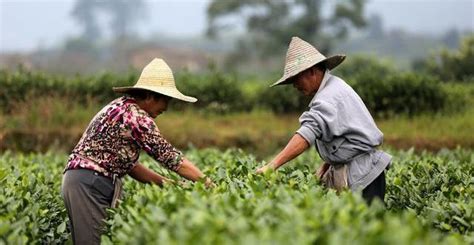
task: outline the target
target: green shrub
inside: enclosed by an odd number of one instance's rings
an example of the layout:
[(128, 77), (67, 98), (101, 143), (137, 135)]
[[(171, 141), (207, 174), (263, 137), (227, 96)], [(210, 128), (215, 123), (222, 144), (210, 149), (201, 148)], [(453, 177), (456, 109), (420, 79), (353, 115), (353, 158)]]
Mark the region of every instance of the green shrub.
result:
[(60, 193), (60, 188), (62, 176), (62, 171), (66, 162), (66, 156), (60, 155), (14, 155), (9, 153), (0, 155), (0, 181), (2, 188), (0, 188), (0, 244), (62, 244), (68, 239), (69, 235), (67, 231), (67, 214)]
[(351, 85), (354, 81), (353, 82), (354, 78), (358, 77), (369, 76), (377, 77), (383, 81), (388, 75), (398, 73), (394, 65), (387, 60), (369, 56), (355, 56), (350, 56), (339, 66), (332, 73), (342, 78)]
[(428, 112), (432, 113), (441, 111), (446, 105), (447, 99), (447, 92), (442, 88), (439, 80), (432, 77), (424, 76), (413, 73), (404, 73), (386, 76), (386, 78), (382, 78), (368, 73), (361, 73), (354, 77), (355, 82), (353, 85), (354, 90), (358, 93), (370, 111), (377, 116), (388, 117), (397, 114), (405, 114), (411, 116), (422, 113)]
[[(253, 244), (257, 243), (274, 244), (472, 244), (474, 240), (474, 178), (474, 154), (472, 150), (443, 151), (437, 154), (424, 153), (416, 156), (412, 151), (393, 152), (394, 160), (387, 176), (386, 210), (378, 202), (369, 208), (359, 195), (345, 192), (338, 195), (333, 191), (322, 188), (314, 178), (313, 171), (320, 161), (315, 151), (308, 152), (277, 172), (260, 175), (254, 173), (255, 169), (264, 163), (240, 150), (221, 151), (209, 149), (188, 151), (185, 155), (200, 167), (218, 185), (212, 189), (206, 189), (203, 183), (186, 183), (182, 186), (167, 186), (161, 189), (156, 186), (142, 184), (125, 178), (125, 197), (117, 209), (109, 210), (108, 231), (102, 237), (103, 244), (147, 244), (151, 243), (176, 244)], [(64, 244), (70, 236), (65, 208), (60, 195), (60, 186), (67, 155), (35, 154), (30, 155), (3, 153), (0, 158), (0, 244)], [(159, 167), (148, 157), (144, 156), (140, 162), (177, 181), (177, 176)]]
[(85, 77), (77, 76), (73, 78), (67, 78), (44, 73), (36, 71), (29, 71), (22, 68), (14, 72), (5, 70), (0, 70), (0, 85), (2, 88), (0, 91), (0, 110), (7, 113), (12, 112), (16, 103), (28, 101), (34, 102), (37, 97), (61, 97), (67, 100), (73, 99), (79, 103), (84, 103), (91, 100), (101, 103), (106, 103), (119, 95), (113, 92), (112, 87), (117, 86), (124, 86), (133, 85), (137, 78), (137, 74), (131, 73), (120, 76), (109, 73), (105, 73), (92, 77)]
[(388, 207), (395, 210), (409, 209), (414, 211), (425, 221), (437, 228), (444, 231), (449, 232), (455, 231), (464, 234), (469, 234), (474, 235), (474, 166), (473, 168), (474, 155), (471, 151), (459, 150), (453, 151), (441, 151), (436, 157), (432, 157), (427, 152), (420, 155), (415, 155), (410, 152), (399, 155), (399, 161), (396, 168), (388, 172), (388, 178), (392, 180), (388, 187)]
[[(377, 116), (392, 116), (396, 114), (406, 114), (410, 116), (422, 113), (443, 112), (456, 108), (461, 109), (465, 103), (466, 96), (460, 96), (467, 91), (457, 90), (452, 96), (440, 84), (440, 80), (430, 76), (407, 72), (397, 73), (388, 64), (375, 62), (372, 58), (354, 58), (347, 66), (336, 73), (341, 75), (343, 79), (353, 86), (356, 91), (362, 98), (372, 113)], [(269, 88), (266, 84), (256, 81), (250, 87), (248, 81), (240, 81), (235, 75), (225, 74), (212, 69), (208, 72), (203, 74), (192, 74), (188, 72), (177, 73), (176, 78), (179, 89), (184, 93), (198, 98), (198, 102), (193, 104), (177, 102), (174, 106), (176, 110), (193, 109), (199, 109), (215, 113), (226, 113), (236, 111), (250, 111), (254, 109), (265, 109), (280, 113), (300, 113), (306, 109), (310, 99), (303, 96), (290, 86), (280, 86)], [(0, 86), (4, 89), (0, 90), (0, 110), (7, 114), (12, 113), (18, 102), (29, 102), (33, 104), (36, 98), (43, 97), (61, 98), (83, 104), (93, 103), (104, 104), (121, 95), (112, 92), (112, 87), (133, 85), (138, 78), (138, 73), (132, 72), (122, 75), (106, 73), (91, 77), (83, 77), (79, 76), (68, 78), (20, 69), (14, 72), (0, 70)]]
[[(230, 150), (223, 152), (205, 150), (190, 152), (188, 155), (192, 161), (201, 163), (206, 174), (213, 177), (218, 187), (207, 191), (202, 184), (188, 187), (175, 187), (168, 191), (163, 192), (152, 186), (144, 186), (131, 182), (126, 188), (130, 193), (118, 209), (112, 212), (108, 222), (110, 229), (108, 234), (102, 238), (105, 244), (121, 242), (160, 243), (253, 244), (257, 243), (270, 244), (368, 244), (461, 243), (460, 234), (465, 234), (464, 241), (468, 242), (473, 230), (472, 225), (473, 219), (469, 210), (472, 200), (472, 194), (466, 190), (463, 195), (446, 195), (441, 198), (423, 200), (423, 183), (431, 181), (431, 172), (426, 171), (430, 162), (447, 156), (425, 155), (418, 157), (409, 152), (399, 154), (404, 160), (394, 162), (387, 182), (391, 185), (394, 178), (404, 179), (401, 187), (398, 183), (389, 186), (388, 197), (388, 206), (393, 212), (387, 211), (378, 205), (368, 208), (359, 196), (346, 192), (339, 196), (320, 187), (313, 178), (313, 170), (317, 157), (314, 151), (297, 159), (294, 163), (276, 173), (260, 176), (253, 173), (258, 164), (253, 157), (236, 150)], [(462, 159), (457, 158), (456, 152), (447, 154), (454, 161), (442, 169), (452, 174), (458, 174), (455, 181), (446, 181), (442, 184), (443, 188), (469, 188), (469, 174), (473, 167), (463, 160), (473, 156), (471, 151), (461, 153)], [(456, 228), (447, 230), (438, 224), (441, 220), (433, 216), (424, 216), (431, 207), (450, 206), (450, 202), (464, 208), (457, 214), (457, 218), (442, 221)], [(411, 205), (417, 201), (422, 209), (404, 209), (403, 204)], [(459, 230), (458, 219), (469, 225)], [(449, 176), (443, 175), (439, 172), (439, 179), (449, 180)], [(452, 215), (451, 211), (442, 211), (446, 217)], [(443, 235), (430, 227), (446, 231)], [(457, 181), (466, 178), (463, 184)], [(405, 192), (396, 192), (400, 189), (405, 189)], [(140, 232), (136, 232), (136, 227), (140, 227)], [(145, 164), (154, 164), (145, 160)], [(406, 170), (405, 165), (411, 169)]]
[[(183, 93), (191, 95), (198, 98), (198, 100), (193, 107), (196, 106), (210, 111), (219, 112), (225, 112), (245, 110), (249, 110), (249, 105), (246, 100), (242, 91), (242, 87), (234, 76), (224, 74), (214, 70), (209, 71), (211, 72), (201, 75), (197, 75), (187, 72), (177, 73), (176, 80), (180, 82), (177, 87), (183, 91)], [(185, 107), (187, 105), (181, 105), (181, 108)]]
[(286, 85), (282, 86), (278, 86), (270, 88), (266, 88), (262, 90), (258, 101), (255, 101), (259, 104), (264, 108), (269, 109), (277, 113), (302, 112), (307, 109), (309, 103), (311, 98), (304, 97), (295, 89), (290, 85)]
[(432, 55), (426, 59), (414, 62), (413, 67), (415, 69), (429, 74), (438, 76), (442, 81), (449, 82), (473, 83), (474, 79), (474, 71), (473, 67), (474, 61), (474, 34), (463, 39), (458, 50), (452, 51), (446, 49)]

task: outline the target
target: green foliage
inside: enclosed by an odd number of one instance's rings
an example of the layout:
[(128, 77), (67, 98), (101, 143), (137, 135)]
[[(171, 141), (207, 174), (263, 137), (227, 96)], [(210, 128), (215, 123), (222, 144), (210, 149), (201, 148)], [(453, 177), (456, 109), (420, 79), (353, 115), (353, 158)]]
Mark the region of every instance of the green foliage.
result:
[(376, 76), (370, 74), (361, 74), (353, 78), (355, 82), (353, 86), (371, 112), (377, 116), (388, 117), (398, 114), (404, 114), (409, 116), (413, 116), (417, 114), (428, 112), (436, 112), (441, 111), (446, 104), (447, 98), (447, 93), (442, 88), (439, 80), (435, 78), (426, 76), (422, 76), (415, 73), (406, 73), (391, 75), (381, 79), (380, 76)]
[(285, 86), (278, 86), (270, 88), (267, 88), (263, 90), (258, 102), (265, 108), (268, 108), (275, 112), (280, 113), (301, 112), (307, 109), (309, 103), (311, 98), (304, 97), (300, 95), (298, 91), (292, 88), (290, 84)]
[[(188, 72), (179, 73), (176, 80), (181, 82), (178, 88), (184, 91), (189, 91), (189, 94), (196, 96), (198, 99), (194, 106), (216, 112), (224, 112), (248, 110), (253, 106), (251, 101), (246, 100), (240, 85), (236, 78), (230, 75), (226, 75), (214, 69), (207, 73), (200, 76), (197, 76)], [(187, 105), (181, 104), (181, 109)]]
[(467, 111), (463, 109), (473, 108), (470, 106), (474, 105), (474, 83), (468, 83), (470, 84), (462, 83), (443, 83), (442, 86), (447, 95), (445, 105), (443, 111), (446, 112), (452, 112)]
[[(423, 216), (411, 211), (403, 212), (392, 202), (399, 199), (398, 193), (390, 189), (388, 193), (389, 207), (398, 212), (387, 212), (379, 204), (368, 208), (358, 195), (347, 193), (337, 196), (334, 192), (322, 189), (316, 182), (312, 174), (316, 155), (312, 153), (299, 158), (290, 166), (275, 173), (270, 173), (262, 176), (253, 174), (257, 164), (254, 158), (239, 151), (230, 150), (222, 153), (213, 150), (189, 152), (188, 156), (194, 161), (203, 164), (204, 172), (215, 179), (217, 187), (207, 191), (202, 184), (185, 187), (174, 187), (169, 191), (159, 191), (155, 186), (144, 186), (134, 183), (128, 183), (126, 189), (132, 190), (118, 209), (112, 212), (108, 223), (110, 227), (109, 234), (102, 239), (108, 243), (140, 241), (140, 243), (171, 243), (252, 244), (256, 243), (273, 244), (286, 244), (290, 243), (303, 244), (348, 244), (396, 244), (460, 242), (458, 233), (465, 234), (466, 242), (473, 227), (462, 230), (453, 229), (443, 236), (428, 227), (432, 226), (437, 227), (438, 220)], [(399, 171), (400, 162), (396, 161), (393, 166), (395, 176), (389, 178), (389, 186), (392, 178), (401, 177), (407, 181), (405, 188), (412, 194), (420, 196), (415, 188), (420, 177), (429, 182), (431, 177), (424, 171), (417, 172), (417, 179), (411, 177), (413, 173), (406, 171)], [(473, 156), (471, 152), (454, 152), (449, 154), (453, 164), (445, 167), (455, 172), (466, 169), (461, 177), (468, 177), (473, 168), (464, 161)], [(425, 168), (433, 156), (425, 155), (419, 158), (409, 153), (401, 153), (403, 163), (416, 165), (418, 160)], [(440, 205), (449, 205), (452, 201), (460, 204), (466, 200), (455, 195), (437, 199)], [(472, 217), (459, 212), (458, 217), (472, 223)], [(467, 197), (472, 203), (472, 195)], [(136, 232), (136, 227), (140, 227), (140, 232)], [(448, 182), (446, 187), (455, 182)], [(403, 200), (411, 198), (403, 196)], [(464, 183), (464, 188), (470, 187)]]
[(432, 74), (439, 76), (442, 80), (447, 82), (450, 81), (470, 83), (474, 82), (474, 71), (473, 67), (474, 61), (474, 35), (470, 35), (462, 40), (459, 50), (451, 51), (445, 50), (433, 55), (425, 60), (418, 61), (414, 64), (414, 68)]
[[(410, 116), (425, 113), (455, 111), (462, 110), (469, 96), (468, 91), (441, 86), (439, 79), (430, 76), (407, 72), (400, 73), (384, 60), (380, 62), (371, 58), (355, 57), (334, 72), (339, 75), (348, 82), (361, 97), (371, 112), (377, 116), (392, 116), (396, 114), (404, 114)], [(201, 74), (194, 74), (187, 72), (181, 72), (176, 74), (177, 86), (184, 93), (198, 98), (198, 102), (193, 104), (185, 103), (176, 103), (174, 108), (178, 110), (189, 108), (197, 108), (216, 113), (226, 113), (238, 111), (250, 111), (254, 109), (265, 109), (280, 113), (294, 112), (299, 113), (306, 109), (310, 98), (305, 98), (290, 86), (278, 86), (270, 89), (267, 84), (256, 80), (249, 86), (250, 81), (240, 81), (235, 75), (223, 73), (212, 68), (208, 72)], [(112, 87), (131, 85), (135, 83), (138, 78), (138, 73), (131, 72), (122, 76), (110, 73), (104, 73), (91, 77), (80, 77), (67, 78), (20, 69), (14, 72), (0, 69), (0, 86), (5, 89), (0, 90), (0, 110), (8, 114), (13, 112), (18, 103), (33, 101), (39, 97), (48, 98), (62, 98), (70, 102), (74, 101), (80, 104), (88, 104), (92, 103), (104, 104), (120, 95), (113, 92)]]
[(373, 115), (377, 117), (390, 117), (396, 115), (405, 115), (412, 116), (425, 113), (450, 112), (457, 112), (464, 109), (469, 91), (461, 91), (461, 89), (453, 89), (448, 86), (443, 86), (438, 77), (410, 72), (401, 72), (394, 69), (394, 66), (387, 61), (361, 56), (355, 56), (336, 70), (335, 74), (341, 75), (353, 88), (357, 92)]
[[(474, 242), (473, 192), (474, 182), (474, 151), (468, 150), (443, 151), (436, 155), (425, 153), (417, 156), (410, 151), (393, 153), (395, 157), (387, 176), (386, 209), (376, 202), (369, 208), (357, 193), (344, 192), (340, 195), (322, 188), (313, 177), (313, 170), (319, 161), (316, 153), (312, 151), (300, 156), (291, 164), (277, 172), (260, 175), (254, 175), (255, 169), (264, 163), (240, 150), (228, 150), (224, 152), (210, 149), (206, 150), (190, 150), (186, 155), (191, 161), (196, 162), (206, 175), (211, 176), (217, 185), (214, 189), (206, 189), (203, 183), (185, 183), (181, 186), (167, 186), (161, 189), (156, 186), (140, 184), (129, 179), (125, 180), (125, 198), (117, 209), (109, 210), (108, 231), (101, 237), (104, 244), (152, 243), (175, 244), (256, 244), (315, 244), (468, 244)], [(0, 243), (14, 244), (23, 243), (65, 243), (69, 236), (66, 214), (60, 195), (61, 175), (67, 155), (28, 155), (4, 153), (0, 158)], [(177, 176), (164, 169), (157, 169), (156, 163), (146, 156), (140, 162), (178, 181)]]
[(364, 76), (370, 76), (377, 77), (382, 81), (387, 75), (397, 73), (394, 65), (387, 60), (382, 59), (372, 56), (357, 56), (353, 56), (347, 57), (345, 61), (333, 71), (333, 73), (344, 78), (348, 78), (346, 82), (352, 84), (354, 77), (362, 80)]
[(474, 235), (474, 168), (472, 165), (474, 162), (474, 154), (468, 151), (458, 150), (453, 152), (447, 151), (442, 151), (435, 157), (431, 157), (426, 153), (419, 155), (413, 155), (410, 151), (399, 156), (400, 161), (398, 166), (394, 170), (389, 172), (388, 178), (393, 180), (393, 184), (388, 186), (389, 193), (387, 203), (390, 208), (401, 210), (407, 208), (414, 211), (428, 223), (441, 230), (449, 232), (454, 231), (464, 234), (469, 234)]
[(0, 70), (0, 85), (3, 89), (0, 92), (0, 110), (8, 113), (14, 110), (17, 103), (28, 101), (33, 101), (39, 97), (62, 97), (68, 100), (74, 100), (78, 103), (85, 103), (91, 100), (104, 104), (118, 95), (113, 92), (112, 87), (117, 86), (122, 86), (131, 85), (137, 80), (137, 74), (131, 73), (121, 76), (110, 73), (105, 73), (92, 77), (85, 77), (77, 76), (73, 78), (66, 78), (40, 72), (29, 71), (20, 67), (20, 69), (14, 72), (10, 72), (6, 70)]
[(60, 195), (60, 188), (62, 176), (62, 171), (66, 161), (66, 157), (61, 155), (15, 155), (7, 153), (0, 155), (0, 181), (2, 188), (0, 188), (0, 244), (60, 244), (65, 242), (69, 235), (67, 232), (67, 214)]

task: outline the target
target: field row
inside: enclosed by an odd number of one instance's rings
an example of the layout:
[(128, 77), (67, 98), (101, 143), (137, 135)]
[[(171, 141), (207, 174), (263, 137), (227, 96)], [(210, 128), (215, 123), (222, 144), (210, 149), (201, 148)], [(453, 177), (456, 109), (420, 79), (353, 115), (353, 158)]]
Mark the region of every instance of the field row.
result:
[[(217, 188), (206, 189), (202, 183), (168, 186), (162, 189), (155, 186), (140, 184), (127, 178), (125, 182), (125, 198), (118, 209), (109, 211), (108, 230), (102, 238), (104, 243), (155, 243), (188, 244), (192, 243), (231, 244), (308, 244), (312, 243), (333, 244), (411, 244), (415, 243), (432, 244), (466, 244), (474, 242), (474, 151), (468, 150), (442, 151), (436, 154), (423, 153), (418, 155), (410, 151), (391, 152), (395, 157), (392, 167), (387, 173), (388, 186), (385, 209), (379, 202), (369, 208), (359, 195), (345, 192), (340, 195), (322, 188), (313, 177), (313, 173), (319, 162), (317, 155), (314, 151), (309, 151), (280, 171), (263, 175), (254, 175), (254, 169), (263, 163), (251, 155), (239, 150), (189, 150), (186, 155), (217, 183)], [(66, 214), (60, 196), (60, 186), (66, 155), (44, 154), (21, 155), (7, 152), (0, 156), (0, 243), (62, 243), (69, 238)], [(142, 162), (160, 172), (173, 178), (178, 177), (160, 167), (144, 155)]]

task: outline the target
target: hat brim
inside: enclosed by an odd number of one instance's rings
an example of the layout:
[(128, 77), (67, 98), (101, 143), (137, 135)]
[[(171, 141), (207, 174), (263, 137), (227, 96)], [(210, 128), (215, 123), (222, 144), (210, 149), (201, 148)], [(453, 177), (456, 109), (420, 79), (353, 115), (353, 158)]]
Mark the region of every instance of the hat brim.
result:
[(193, 97), (184, 95), (178, 90), (174, 88), (170, 87), (164, 87), (144, 86), (128, 86), (124, 87), (114, 87), (112, 88), (114, 92), (121, 93), (125, 93), (129, 91), (136, 90), (145, 90), (157, 93), (168, 96), (172, 98), (173, 98), (187, 102), (193, 103), (197, 101), (197, 99)]
[(292, 82), (290, 78), (291, 78), (308, 69), (320, 63), (324, 62), (327, 69), (331, 70), (338, 66), (340, 64), (345, 60), (346, 56), (341, 54), (337, 54), (339, 55), (334, 55), (323, 60), (312, 63), (310, 63), (306, 66), (301, 68), (302, 69), (297, 70), (290, 74), (286, 74), (282, 77), (276, 82), (269, 86), (272, 87), (279, 85), (291, 84)]

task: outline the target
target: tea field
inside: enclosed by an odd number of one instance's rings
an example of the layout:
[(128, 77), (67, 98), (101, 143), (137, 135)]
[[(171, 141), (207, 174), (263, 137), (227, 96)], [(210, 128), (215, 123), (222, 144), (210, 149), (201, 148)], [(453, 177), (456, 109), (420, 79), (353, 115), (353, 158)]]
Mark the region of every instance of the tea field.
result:
[[(387, 191), (385, 208), (379, 201), (368, 207), (358, 193), (343, 192), (339, 195), (320, 186), (312, 174), (321, 161), (312, 149), (277, 172), (255, 175), (254, 170), (264, 162), (237, 148), (224, 151), (212, 149), (191, 149), (185, 154), (216, 182), (216, 188), (206, 189), (203, 183), (184, 183), (180, 186), (169, 186), (161, 187), (141, 184), (126, 177), (125, 182), (125, 196), (118, 209), (108, 211), (107, 231), (102, 237), (102, 244), (470, 244), (474, 243), (474, 151), (465, 149), (447, 150), (436, 153), (415, 153), (411, 151), (390, 151), (394, 156), (393, 164), (387, 172)], [(67, 222), (67, 217), (60, 193), (62, 172), (68, 155), (55, 153), (37, 154), (22, 154), (7, 151), (0, 156), (0, 244), (54, 244), (71, 243)], [(177, 175), (167, 172), (144, 154), (140, 161), (157, 171), (178, 180)]]

